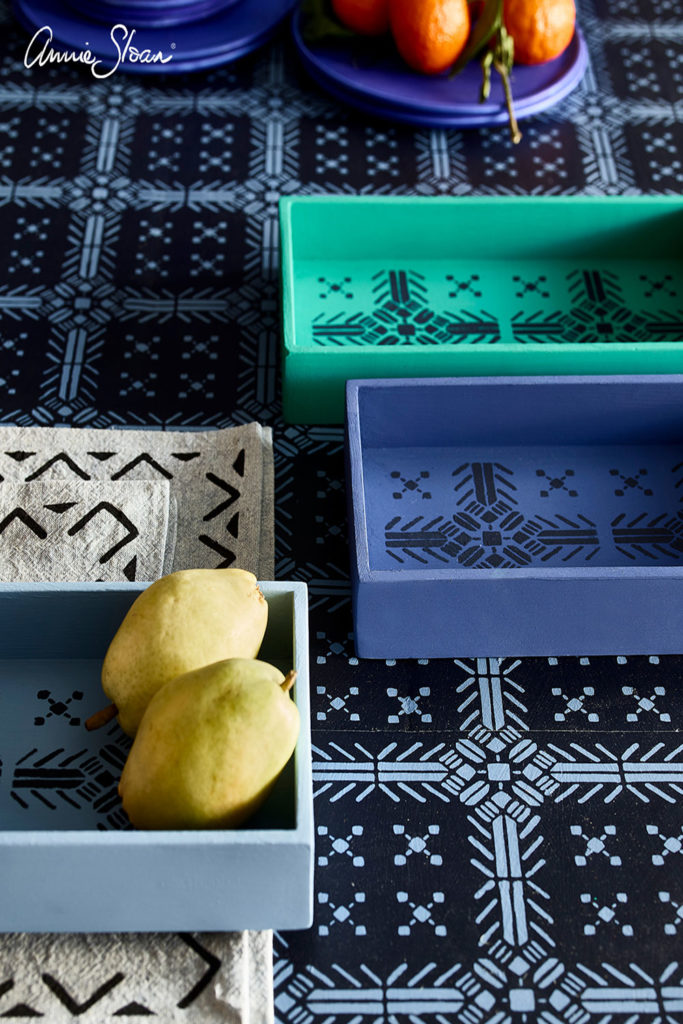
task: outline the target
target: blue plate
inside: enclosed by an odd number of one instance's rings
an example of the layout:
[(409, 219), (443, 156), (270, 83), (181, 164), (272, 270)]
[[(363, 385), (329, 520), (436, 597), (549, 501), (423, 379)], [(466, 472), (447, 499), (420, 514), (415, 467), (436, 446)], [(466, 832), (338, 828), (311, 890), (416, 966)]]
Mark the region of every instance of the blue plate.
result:
[[(276, 31), (282, 21), (294, 7), (296, 0), (244, 0), (210, 18), (182, 25), (137, 29), (131, 44), (139, 51), (148, 50), (155, 56), (158, 52), (171, 59), (166, 63), (135, 63), (128, 59), (121, 62), (118, 71), (142, 74), (177, 74), (222, 65), (247, 54), (264, 44)], [(116, 65), (117, 51), (110, 35), (110, 26), (88, 19), (65, 4), (46, 0), (14, 0), (14, 8), (17, 18), (32, 35), (43, 26), (49, 26), (53, 34), (53, 49), (79, 52), (88, 49), (107, 69)], [(36, 42), (31, 53), (37, 53), (40, 45)], [(123, 48), (123, 39), (119, 33), (119, 45)]]
[(107, 0), (67, 0), (68, 5), (87, 19), (102, 22), (110, 27), (117, 23), (123, 23), (127, 26), (157, 28), (175, 25), (187, 24), (207, 18), (223, 12), (241, 0), (170, 0), (145, 0), (141, 2), (127, 0), (123, 3)]
[[(498, 76), (493, 72), (489, 99), (479, 102), (482, 71), (477, 61), (472, 62), (452, 79), (447, 74), (431, 76), (422, 75), (410, 69), (401, 59), (389, 40), (373, 40), (371, 46), (366, 39), (319, 42), (311, 46), (304, 41), (301, 31), (301, 15), (293, 18), (293, 37), (299, 56), (312, 78), (332, 95), (366, 113), (413, 125), (429, 127), (464, 127), (508, 122), (508, 116), (502, 84)], [(515, 111), (518, 119), (537, 113), (557, 103), (578, 85), (587, 67), (588, 55), (584, 40), (578, 28), (569, 46), (557, 59), (533, 67), (516, 65), (512, 74), (512, 88)]]

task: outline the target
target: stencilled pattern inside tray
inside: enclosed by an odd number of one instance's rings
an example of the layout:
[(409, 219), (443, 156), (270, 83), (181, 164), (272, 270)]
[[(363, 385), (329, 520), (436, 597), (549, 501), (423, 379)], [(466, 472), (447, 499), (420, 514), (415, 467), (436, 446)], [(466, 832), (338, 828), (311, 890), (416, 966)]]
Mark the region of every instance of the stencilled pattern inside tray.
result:
[(549, 259), (518, 260), (492, 259), (417, 260), (411, 265), (360, 259), (348, 262), (301, 260), (297, 263), (297, 312), (296, 348), (388, 346), (531, 345), (574, 345), (683, 342), (683, 272), (679, 261), (615, 259), (579, 264), (575, 260)]
[(364, 480), (370, 569), (377, 570), (463, 568), (484, 570), (568, 566), (675, 566), (683, 564), (683, 449), (680, 445), (580, 446), (529, 447), (464, 448), (366, 448), (364, 455)]
[[(98, 730), (87, 731), (84, 720), (107, 703), (100, 681), (102, 659), (50, 658), (0, 658), (0, 831), (32, 830), (129, 831), (133, 829), (122, 807), (117, 787), (132, 741), (115, 721)], [(266, 803), (241, 829), (285, 829), (295, 827), (294, 765), (291, 761), (277, 780)], [(264, 657), (280, 666), (286, 662), (267, 648)]]
[(0, 721), (0, 749), (2, 761), (0, 780), (0, 828), (4, 830), (25, 829), (91, 830), (130, 829), (130, 823), (122, 809), (117, 789), (119, 779), (131, 742), (115, 721), (101, 730), (89, 732), (83, 723), (87, 717), (107, 702), (100, 685), (101, 659), (0, 659), (0, 689), (2, 694)]

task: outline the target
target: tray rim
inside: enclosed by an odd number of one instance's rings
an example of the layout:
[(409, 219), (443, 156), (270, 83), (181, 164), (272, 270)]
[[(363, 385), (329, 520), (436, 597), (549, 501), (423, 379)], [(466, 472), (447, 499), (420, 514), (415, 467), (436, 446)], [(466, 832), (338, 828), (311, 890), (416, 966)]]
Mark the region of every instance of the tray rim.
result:
[(370, 568), (367, 523), (367, 509), (364, 482), (364, 463), (360, 429), (359, 397), (363, 389), (418, 387), (479, 387), (527, 385), (546, 388), (585, 384), (613, 387), (639, 383), (680, 387), (683, 400), (683, 373), (677, 374), (647, 374), (540, 376), (507, 376), (396, 378), (351, 379), (346, 382), (345, 421), (350, 487), (352, 573), (356, 576), (358, 584), (388, 584), (395, 586), (404, 583), (457, 582), (489, 584), (507, 581), (575, 581), (580, 582), (625, 580), (642, 581), (658, 579), (683, 580), (683, 566), (592, 566), (586, 569), (577, 567), (538, 567), (501, 569), (447, 568), (380, 570)]

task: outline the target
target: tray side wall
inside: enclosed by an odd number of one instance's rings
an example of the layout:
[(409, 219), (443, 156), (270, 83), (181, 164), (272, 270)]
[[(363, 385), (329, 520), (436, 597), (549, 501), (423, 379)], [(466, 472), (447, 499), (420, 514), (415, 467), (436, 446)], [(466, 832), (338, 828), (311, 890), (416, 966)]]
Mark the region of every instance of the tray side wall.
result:
[(356, 655), (376, 659), (413, 658), (540, 657), (551, 656), (677, 654), (683, 650), (683, 579), (551, 580), (505, 580), (501, 578), (468, 582), (450, 581), (375, 583), (354, 583), (353, 592)]

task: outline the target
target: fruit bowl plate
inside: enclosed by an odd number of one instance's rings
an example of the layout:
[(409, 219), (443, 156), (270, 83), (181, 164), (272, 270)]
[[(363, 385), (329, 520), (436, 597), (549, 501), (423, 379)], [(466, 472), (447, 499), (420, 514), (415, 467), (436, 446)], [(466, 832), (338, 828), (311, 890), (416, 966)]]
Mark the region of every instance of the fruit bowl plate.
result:
[(347, 457), (353, 605), (356, 653), (367, 658), (427, 658), (680, 653), (683, 647), (683, 375), (643, 376), (451, 378), (350, 381), (347, 386)]
[(283, 411), (289, 423), (342, 423), (344, 416), (344, 382), (354, 378), (683, 372), (683, 252), (680, 241), (683, 227), (683, 201), (680, 196), (492, 196), (486, 197), (318, 196), (283, 198), (280, 202), (283, 330)]
[(297, 669), (294, 698), (300, 712), (301, 730), (295, 752), (260, 811), (242, 827), (233, 830), (133, 831), (122, 809), (116, 786), (131, 743), (116, 721), (93, 733), (85, 730), (85, 719), (106, 703), (100, 684), (101, 663), (111, 638), (144, 584), (0, 584), (3, 630), (0, 639), (0, 761), (0, 873), (2, 891), (1, 932), (86, 932), (217, 931), (307, 928), (312, 921), (313, 837), (306, 585), (299, 582), (266, 582), (259, 584), (269, 606), (268, 626), (259, 657), (285, 671)]
[[(390, 40), (360, 37), (308, 43), (303, 32), (303, 15), (297, 11), (292, 22), (293, 39), (302, 64), (317, 84), (337, 98), (372, 115), (424, 127), (470, 127), (507, 123), (508, 115), (502, 83), (498, 75), (492, 73), (491, 92), (486, 101), (479, 102), (482, 73), (479, 63), (473, 60), (453, 79), (448, 74), (422, 75), (405, 65)], [(511, 81), (516, 116), (520, 119), (540, 112), (559, 102), (577, 87), (588, 65), (588, 52), (582, 33), (577, 29), (567, 49), (555, 59), (536, 66), (514, 66)]]

